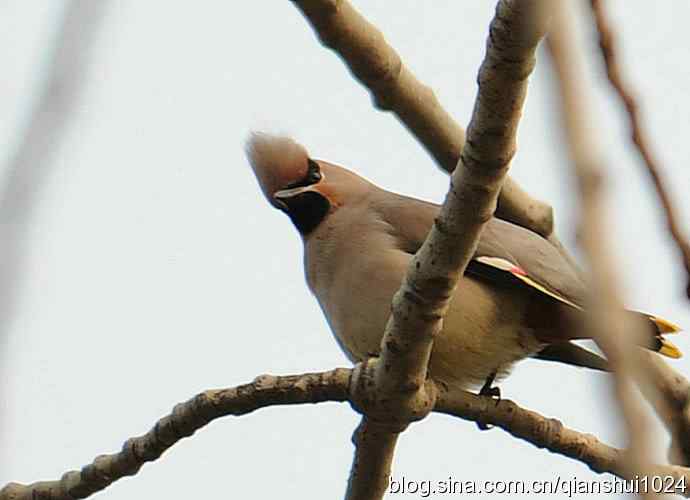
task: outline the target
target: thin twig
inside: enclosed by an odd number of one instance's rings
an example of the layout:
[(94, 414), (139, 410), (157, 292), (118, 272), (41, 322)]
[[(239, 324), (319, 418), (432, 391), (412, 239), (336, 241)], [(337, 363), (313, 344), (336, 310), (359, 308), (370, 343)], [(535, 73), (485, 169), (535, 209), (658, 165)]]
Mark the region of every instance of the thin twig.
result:
[(608, 79), (623, 103), (628, 115), (631, 132), (631, 138), (643, 160), (665, 214), (668, 229), (681, 254), (688, 279), (686, 292), (690, 299), (690, 243), (680, 227), (676, 209), (662, 177), (662, 169), (652, 150), (650, 142), (642, 130), (639, 105), (634, 95), (631, 84), (624, 79), (620, 65), (616, 47), (616, 37), (607, 18), (602, 0), (590, 0), (591, 9), (594, 15), (599, 36), (599, 44), (606, 68)]

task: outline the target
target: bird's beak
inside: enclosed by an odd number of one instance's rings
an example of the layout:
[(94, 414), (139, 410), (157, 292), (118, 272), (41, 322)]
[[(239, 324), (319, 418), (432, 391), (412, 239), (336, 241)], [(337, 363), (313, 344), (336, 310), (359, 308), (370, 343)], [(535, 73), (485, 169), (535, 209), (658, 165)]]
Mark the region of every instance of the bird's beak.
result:
[(293, 188), (276, 191), (273, 195), (275, 202), (283, 208), (286, 209), (288, 208), (288, 201), (293, 198), (307, 192), (319, 192), (316, 188), (316, 184), (312, 184), (307, 186), (301, 186)]

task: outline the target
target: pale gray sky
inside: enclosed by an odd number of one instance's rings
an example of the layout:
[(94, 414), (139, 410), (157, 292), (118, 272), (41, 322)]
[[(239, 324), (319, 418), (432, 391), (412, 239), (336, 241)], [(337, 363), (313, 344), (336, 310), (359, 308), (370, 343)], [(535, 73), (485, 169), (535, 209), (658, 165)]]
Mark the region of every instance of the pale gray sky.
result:
[[(316, 156), (345, 165), (387, 189), (434, 201), (443, 200), (448, 179), (392, 116), (375, 111), (365, 90), (354, 82), (336, 56), (318, 45), (312, 31), (291, 2), (140, 2), (112, 1), (97, 39), (85, 89), (41, 190), (27, 232), (27, 249), (15, 316), (6, 327), (0, 435), (0, 484), (51, 479), (119, 448), (128, 437), (141, 434), (176, 404), (205, 389), (241, 385), (261, 373), (290, 374), (347, 365), (303, 279), (300, 239), (286, 217), (266, 204), (242, 152), (249, 129), (290, 132)], [(219, 420), (178, 445), (133, 478), (119, 481), (96, 498), (337, 498), (343, 494), (353, 452), (350, 437), (360, 417), (345, 404), (263, 409), (249, 416)], [(596, 117), (591, 118), (609, 160), (612, 227), (628, 304), (690, 326), (690, 309), (682, 294), (684, 277), (639, 162), (629, 147), (620, 112), (595, 60), (591, 76), (596, 82)], [(662, 3), (608, 1), (623, 44), (625, 70), (639, 90), (647, 127), (685, 221), (690, 214), (689, 123), (687, 19), (690, 5), (679, 0)], [(381, 29), (416, 75), (434, 89), (442, 102), (461, 123), (467, 123), (476, 90), (475, 79), (495, 1), (360, 1), (353, 3)], [(392, 475), (417, 480), (492, 480), (603, 479), (576, 462), (518, 441), (499, 429), (480, 433), (474, 424), (434, 414), (409, 429), (399, 441)], [(4, 75), (0, 85), (0, 144), (5, 166), (34, 100), (63, 6), (62, 1), (23, 0), (0, 4), (0, 53)], [(503, 396), (612, 444), (622, 446), (621, 426), (611, 405), (607, 375), (527, 360), (502, 385)], [(542, 56), (532, 79), (512, 174), (532, 193), (554, 204), (561, 238), (573, 248), (574, 205), (548, 65)], [(690, 338), (679, 336), (676, 343), (690, 354)], [(687, 358), (672, 365), (690, 377)]]

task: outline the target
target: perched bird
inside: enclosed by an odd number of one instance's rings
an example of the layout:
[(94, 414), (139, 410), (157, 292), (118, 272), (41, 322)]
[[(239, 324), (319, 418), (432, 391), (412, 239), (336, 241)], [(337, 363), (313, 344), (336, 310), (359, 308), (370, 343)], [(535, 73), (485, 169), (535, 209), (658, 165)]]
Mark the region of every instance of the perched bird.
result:
[[(441, 207), (381, 189), (353, 172), (325, 161), (310, 158), (304, 147), (288, 138), (256, 133), (247, 141), (247, 156), (264, 194), (272, 205), (288, 215), (303, 239), (306, 281), (317, 299), (340, 346), (353, 362), (378, 354), (393, 295), (400, 286), (410, 260), (425, 239)], [(439, 335), (435, 338), (429, 366), (430, 377), (454, 387), (469, 388), (484, 385), (483, 391), (490, 390), (493, 379), (505, 376), (515, 362), (529, 356), (602, 370), (606, 369), (606, 360), (570, 341), (583, 338), (579, 324), (586, 289), (573, 266), (548, 242), (536, 233), (494, 217), (485, 227), (475, 253), (457, 287)], [(649, 334), (642, 346), (673, 358), (681, 357), (681, 352), (661, 335), (679, 331), (678, 327), (658, 317), (638, 312), (629, 312), (645, 324)]]

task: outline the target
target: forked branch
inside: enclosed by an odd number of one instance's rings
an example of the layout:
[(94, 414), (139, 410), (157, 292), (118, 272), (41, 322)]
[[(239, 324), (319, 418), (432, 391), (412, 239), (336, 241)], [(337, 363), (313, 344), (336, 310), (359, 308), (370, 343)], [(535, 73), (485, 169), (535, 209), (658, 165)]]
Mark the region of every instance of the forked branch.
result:
[[(352, 370), (340, 368), (328, 372), (289, 376), (259, 376), (251, 383), (227, 389), (206, 391), (176, 406), (172, 413), (159, 420), (148, 433), (127, 441), (120, 452), (98, 457), (79, 471), (68, 471), (58, 480), (38, 482), (26, 485), (11, 482), (0, 491), (0, 500), (70, 500), (88, 497), (124, 477), (137, 474), (145, 463), (154, 461), (183, 438), (190, 436), (215, 419), (233, 415), (243, 415), (267, 406), (315, 403), (329, 401), (344, 401), (350, 399)], [(625, 469), (622, 464), (626, 452), (603, 444), (593, 436), (564, 427), (558, 420), (547, 418), (507, 400), (496, 401), (492, 399), (467, 392), (441, 393), (437, 400), (435, 411), (467, 420), (492, 424), (538, 447), (582, 462), (598, 473), (608, 472), (624, 478)], [(657, 474), (685, 479), (690, 485), (690, 468), (660, 465), (653, 468)]]

